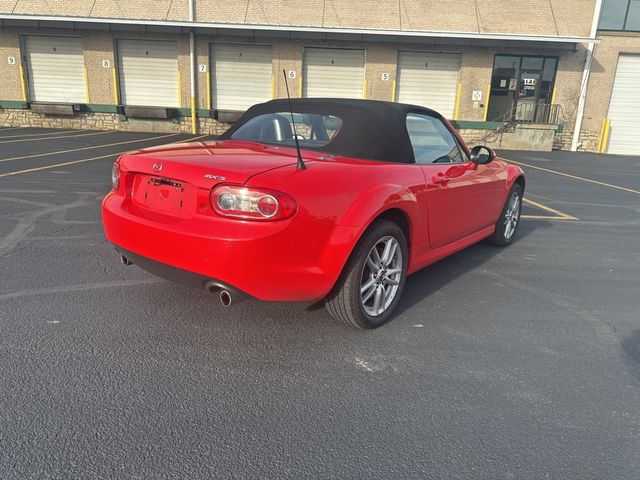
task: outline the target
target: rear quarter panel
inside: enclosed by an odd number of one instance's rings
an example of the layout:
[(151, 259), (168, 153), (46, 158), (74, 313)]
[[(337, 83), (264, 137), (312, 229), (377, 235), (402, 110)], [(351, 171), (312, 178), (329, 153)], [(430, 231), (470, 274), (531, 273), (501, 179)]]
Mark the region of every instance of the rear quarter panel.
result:
[(415, 164), (397, 164), (343, 159), (335, 160), (307, 162), (307, 170), (301, 170), (291, 167), (285, 167), (254, 176), (249, 180), (248, 184), (283, 191), (293, 196), (298, 204), (299, 214), (311, 217), (317, 221), (346, 226), (367, 227), (380, 213), (393, 208), (402, 209), (410, 224), (410, 235), (409, 242), (414, 245), (428, 244), (428, 229), (426, 223), (426, 187), (422, 170)]

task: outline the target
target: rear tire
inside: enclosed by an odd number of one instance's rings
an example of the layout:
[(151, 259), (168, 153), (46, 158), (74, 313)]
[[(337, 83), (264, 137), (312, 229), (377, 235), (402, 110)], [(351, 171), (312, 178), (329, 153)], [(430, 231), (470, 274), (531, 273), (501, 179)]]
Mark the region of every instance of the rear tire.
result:
[(520, 184), (515, 183), (510, 190), (499, 218), (496, 223), (494, 233), (486, 239), (490, 243), (497, 246), (505, 246), (511, 244), (515, 238), (518, 227), (520, 223), (520, 219), (522, 207), (523, 190)]
[(359, 241), (346, 264), (341, 275), (332, 291), (325, 300), (326, 309), (333, 318), (352, 327), (363, 329), (371, 329), (379, 327), (391, 319), (393, 312), (399, 302), (405, 284), (408, 259), (408, 249), (404, 234), (398, 225), (386, 220), (378, 220), (372, 224)]

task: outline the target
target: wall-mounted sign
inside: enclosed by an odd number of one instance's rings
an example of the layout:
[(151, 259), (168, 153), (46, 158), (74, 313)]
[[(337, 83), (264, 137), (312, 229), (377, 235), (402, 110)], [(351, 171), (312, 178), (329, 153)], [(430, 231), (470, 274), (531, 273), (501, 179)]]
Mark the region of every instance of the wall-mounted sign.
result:
[(105, 68), (109, 68), (111, 67), (110, 60), (106, 59), (102, 60), (102, 67)]
[(207, 72), (207, 65), (205, 64), (200, 64), (199, 67), (199, 72), (203, 73)]
[(523, 84), (526, 86), (535, 86), (537, 83), (537, 79), (535, 78), (524, 78), (523, 80)]
[(381, 80), (384, 81), (388, 81), (390, 77), (389, 73), (387, 72), (383, 72), (381, 75)]
[(288, 74), (288, 78), (293, 79), (295, 79), (297, 75), (296, 76), (296, 71), (289, 71)]
[(506, 88), (507, 86), (507, 80), (505, 79), (501, 79), (500, 82), (500, 88)]
[(9, 56), (8, 59), (8, 64), (10, 65), (14, 65), (16, 64), (16, 60), (15, 57), (11, 56)]
[(515, 91), (517, 88), (517, 79), (515, 78), (511, 78), (509, 82), (509, 90), (511, 91)]
[(472, 101), (481, 101), (482, 99), (482, 91), (480, 90), (474, 90), (472, 93)]

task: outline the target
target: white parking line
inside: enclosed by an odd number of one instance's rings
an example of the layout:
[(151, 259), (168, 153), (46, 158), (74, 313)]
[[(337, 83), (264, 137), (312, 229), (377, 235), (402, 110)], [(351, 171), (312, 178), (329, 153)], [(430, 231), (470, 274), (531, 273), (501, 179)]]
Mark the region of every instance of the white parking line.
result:
[[(81, 133), (77, 134), (62, 136), (52, 136), (41, 138), (24, 138), (16, 140), (4, 140), (0, 141), (0, 144), (8, 143), (31, 142), (47, 140), (54, 140), (68, 138), (86, 137), (89, 136), (102, 135), (115, 132), (109, 131), (103, 131), (99, 132)], [(5, 137), (0, 137), (1, 138)]]
[[(0, 178), (10, 176), (39, 171), (65, 166), (93, 161), (103, 159), (120, 155), (130, 150), (123, 150), (125, 151), (115, 152), (104, 155), (83, 159), (65, 162), (28, 169), (0, 174)], [(184, 142), (189, 142), (209, 136), (209, 134), (207, 134), (188, 139)], [(177, 134), (171, 134), (169, 135), (160, 136), (149, 139), (145, 140), (151, 140), (169, 137), (179, 135)], [(161, 144), (159, 145), (151, 145), (148, 147), (157, 147), (169, 144)], [(176, 142), (179, 143), (185, 143), (183, 142)]]

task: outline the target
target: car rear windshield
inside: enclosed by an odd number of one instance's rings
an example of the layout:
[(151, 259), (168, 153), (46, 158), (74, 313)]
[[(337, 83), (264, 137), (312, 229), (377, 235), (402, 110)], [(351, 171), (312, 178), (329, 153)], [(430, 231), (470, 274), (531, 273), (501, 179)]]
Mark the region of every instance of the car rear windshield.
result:
[(295, 130), (290, 112), (261, 114), (251, 119), (234, 132), (231, 138), (237, 140), (252, 141), (269, 144), (291, 146), (295, 145), (294, 136), (295, 134), (301, 147), (322, 147), (329, 144), (335, 137), (342, 125), (342, 120), (337, 116), (315, 113), (293, 113), (293, 118), (295, 122)]

